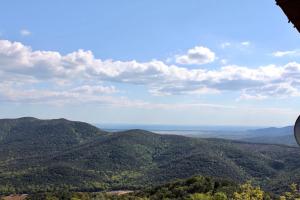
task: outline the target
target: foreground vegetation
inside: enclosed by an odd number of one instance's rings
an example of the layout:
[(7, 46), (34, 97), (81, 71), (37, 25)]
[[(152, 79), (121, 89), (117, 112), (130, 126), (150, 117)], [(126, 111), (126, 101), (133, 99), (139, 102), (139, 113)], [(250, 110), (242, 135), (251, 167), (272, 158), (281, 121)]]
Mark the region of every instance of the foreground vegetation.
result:
[(69, 200), (231, 200), (269, 200), (273, 199), (284, 200), (295, 200), (300, 198), (296, 184), (292, 184), (289, 192), (286, 192), (279, 196), (265, 192), (257, 186), (253, 186), (250, 182), (240, 185), (234, 183), (230, 181), (220, 180), (200, 176), (196, 176), (188, 179), (174, 181), (170, 183), (131, 193), (122, 195), (113, 195), (105, 193), (92, 193), (72, 192), (60, 191), (48, 193), (42, 193), (29, 195), (25, 200), (41, 200), (45, 199), (50, 200), (62, 200), (60, 199)]

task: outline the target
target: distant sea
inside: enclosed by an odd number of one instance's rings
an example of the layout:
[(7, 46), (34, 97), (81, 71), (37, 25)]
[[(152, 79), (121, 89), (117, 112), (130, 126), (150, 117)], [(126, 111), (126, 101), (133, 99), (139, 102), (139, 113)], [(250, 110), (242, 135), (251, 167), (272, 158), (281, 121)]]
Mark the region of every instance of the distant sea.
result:
[(248, 130), (252, 130), (257, 129), (264, 128), (266, 127), (252, 126), (204, 126), (182, 125), (143, 125), (123, 124), (94, 124), (94, 125), (103, 130), (105, 130), (111, 132), (123, 131), (133, 129), (141, 129), (157, 133), (165, 134), (194, 135), (202, 134), (206, 134), (210, 132), (239, 132)]

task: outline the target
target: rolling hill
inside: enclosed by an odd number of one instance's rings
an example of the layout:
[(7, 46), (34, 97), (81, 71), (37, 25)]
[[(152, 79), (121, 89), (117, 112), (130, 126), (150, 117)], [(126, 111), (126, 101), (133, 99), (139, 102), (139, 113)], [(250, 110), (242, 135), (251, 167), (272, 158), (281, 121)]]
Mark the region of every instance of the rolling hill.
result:
[(298, 146), (295, 139), (293, 131), (293, 126), (288, 126), (279, 128), (273, 127), (256, 129), (242, 130), (244, 131), (236, 130), (212, 130), (206, 131), (208, 130), (198, 131), (200, 132), (195, 131), (191, 134), (187, 134), (183, 131), (184, 132), (177, 131), (178, 134), (192, 137), (203, 138), (217, 138), (235, 140), (255, 143), (272, 144), (280, 144), (294, 146)]
[(208, 139), (194, 138), (175, 135), (161, 135), (141, 130), (134, 130), (112, 133), (106, 132), (86, 123), (70, 121), (65, 119), (43, 120), (32, 118), (21, 118), (17, 119), (6, 119), (0, 120), (0, 193), (27, 193), (43, 191), (51, 191), (61, 187), (76, 191), (96, 191), (118, 189), (135, 189), (158, 184), (162, 184), (177, 178), (185, 178), (198, 175), (230, 179), (236, 182), (243, 182), (249, 179), (260, 184), (268, 190), (277, 192), (284, 189), (292, 182), (300, 182), (300, 152), (298, 148), (283, 145), (257, 144), (219, 139)]
[(294, 146), (297, 146), (293, 131), (293, 126), (286, 126), (288, 127), (276, 128), (267, 128), (263, 129), (251, 130), (247, 131), (248, 134), (242, 138), (241, 139), (241, 140), (255, 143), (259, 143), (278, 144), (282, 144)]

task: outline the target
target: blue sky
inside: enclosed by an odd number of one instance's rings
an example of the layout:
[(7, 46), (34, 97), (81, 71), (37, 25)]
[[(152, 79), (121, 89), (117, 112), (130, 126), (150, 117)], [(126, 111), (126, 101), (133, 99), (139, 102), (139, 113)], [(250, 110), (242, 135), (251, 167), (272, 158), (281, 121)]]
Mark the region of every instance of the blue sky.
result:
[(293, 124), (300, 110), (300, 36), (274, 1), (270, 0), (219, 1), (215, 0), (155, 1), (142, 0), (118, 1), (114, 0), (106, 1), (91, 0), (87, 1), (36, 1), (31, 0), (25, 1), (8, 0), (2, 2), (0, 13), (0, 118), (28, 116), (43, 118), (65, 118), (96, 123), (165, 124), (190, 125), (225, 125), (280, 126)]

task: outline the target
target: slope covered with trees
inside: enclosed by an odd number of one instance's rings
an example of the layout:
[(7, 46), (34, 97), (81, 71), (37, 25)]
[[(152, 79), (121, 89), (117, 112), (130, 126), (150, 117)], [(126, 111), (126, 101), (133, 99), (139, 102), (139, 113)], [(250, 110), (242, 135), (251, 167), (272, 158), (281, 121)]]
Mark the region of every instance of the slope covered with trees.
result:
[(145, 188), (136, 192), (132, 191), (124, 194), (109, 193), (103, 192), (81, 192), (59, 191), (31, 194), (25, 200), (36, 200), (47, 199), (56, 200), (60, 199), (69, 200), (139, 200), (230, 200), (283, 200), (295, 200), (300, 198), (300, 194), (298, 190), (298, 186), (295, 184), (291, 184), (289, 190), (279, 195), (271, 194), (273, 193), (266, 192), (259, 187), (254, 185), (250, 182), (239, 184), (223, 179), (217, 179), (200, 176), (196, 176), (186, 179), (180, 179), (158, 186), (149, 188)]
[(259, 184), (268, 191), (282, 192), (287, 190), (289, 184), (300, 181), (300, 152), (298, 148), (279, 145), (267, 145), (216, 139), (203, 139), (172, 135), (161, 135), (141, 130), (132, 130), (114, 133), (108, 133), (86, 123), (69, 121), (64, 119), (52, 120), (40, 120), (32, 118), (9, 119), (0, 120), (0, 193), (27, 193), (49, 191), (63, 188), (73, 191), (97, 191), (121, 189), (134, 189), (166, 183), (177, 178), (185, 178), (197, 175), (202, 175), (217, 178), (225, 178), (237, 182), (243, 182), (251, 179), (255, 184)]

